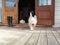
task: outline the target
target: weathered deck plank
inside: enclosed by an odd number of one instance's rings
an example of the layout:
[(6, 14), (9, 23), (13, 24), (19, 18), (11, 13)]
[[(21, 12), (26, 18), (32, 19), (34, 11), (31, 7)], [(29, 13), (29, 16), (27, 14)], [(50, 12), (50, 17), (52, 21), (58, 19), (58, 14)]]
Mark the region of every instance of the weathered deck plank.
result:
[(0, 26), (1, 30), (0, 28), (0, 45), (60, 45), (60, 30), (57, 28), (53, 28), (49, 27), (51, 28), (45, 27), (41, 27), (43, 28), (39, 27), (32, 31), (27, 28), (22, 29), (24, 28), (11, 28), (7, 27), (9, 28), (4, 27), (3, 30)]
[(47, 41), (46, 30), (41, 30), (41, 32), (39, 38), (37, 45), (47, 45)]
[(60, 36), (58, 32), (56, 31), (52, 31), (52, 33), (53, 33), (55, 38), (56, 38), (57, 43), (60, 45)]
[(28, 39), (26, 43), (23, 45), (36, 45), (37, 43), (40, 32), (34, 32), (32, 36), (31, 35), (30, 39)]
[(18, 39), (18, 41), (15, 41), (17, 42), (13, 45), (24, 45), (26, 41), (30, 38), (33, 33), (34, 32), (27, 32), (24, 36)]
[(48, 45), (58, 45), (58, 44), (56, 40), (51, 31), (52, 30), (47, 30), (47, 35), (48, 41)]
[[(0, 35), (2, 35), (3, 34), (3, 36), (0, 36), (0, 38), (2, 38), (2, 40), (3, 42), (2, 42), (3, 44), (6, 44), (6, 45), (12, 45), (15, 44), (15, 42), (18, 42), (18, 40), (23, 38), (26, 37), (27, 34), (29, 34), (29, 32), (15, 32), (15, 31), (11, 31), (11, 32), (10, 31), (1, 31)], [(4, 43), (4, 40), (6, 43)], [(1, 42), (1, 40), (0, 41)], [(31, 32), (32, 33), (32, 32)], [(32, 34), (31, 35), (32, 35)], [(4, 35), (5, 35), (5, 36)], [(30, 36), (30, 35), (29, 36)], [(4, 36), (4, 37), (3, 37)], [(0, 43), (1, 44), (1, 43)]]

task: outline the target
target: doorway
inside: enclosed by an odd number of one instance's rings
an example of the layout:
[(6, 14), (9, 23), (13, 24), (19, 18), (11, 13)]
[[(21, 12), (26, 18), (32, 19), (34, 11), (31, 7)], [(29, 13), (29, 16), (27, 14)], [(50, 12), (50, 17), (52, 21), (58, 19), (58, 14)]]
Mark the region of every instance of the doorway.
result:
[(30, 11), (33, 11), (33, 16), (35, 13), (35, 0), (19, 0), (18, 7), (18, 24), (19, 22), (19, 21), (23, 19), (24, 21), (25, 19), (25, 23), (28, 23), (28, 19), (30, 15)]

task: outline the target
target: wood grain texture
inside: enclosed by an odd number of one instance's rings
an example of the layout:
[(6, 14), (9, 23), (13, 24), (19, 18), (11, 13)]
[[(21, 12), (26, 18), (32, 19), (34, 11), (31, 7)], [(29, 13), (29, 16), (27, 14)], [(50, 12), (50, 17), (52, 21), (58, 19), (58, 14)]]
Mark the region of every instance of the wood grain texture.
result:
[(7, 16), (12, 16), (12, 23), (13, 25), (18, 24), (18, 0), (16, 0), (16, 7), (10, 8), (6, 8), (5, 5), (5, 0), (2, 0), (2, 23), (3, 25), (7, 25), (8, 24), (7, 21)]
[(19, 28), (13, 27), (14, 28), (10, 27), (0, 27), (0, 45), (60, 45), (60, 28), (58, 29), (59, 28), (54, 28), (54, 29), (50, 27), (36, 27), (36, 29), (32, 31), (30, 30), (28, 29), (30, 28), (21, 28), (17, 27)]
[(38, 23), (36, 24), (41, 25), (53, 25), (54, 23), (54, 12), (55, 4), (55, 0), (51, 0), (51, 5), (47, 5), (39, 6), (39, 0), (35, 0), (35, 14), (37, 15)]

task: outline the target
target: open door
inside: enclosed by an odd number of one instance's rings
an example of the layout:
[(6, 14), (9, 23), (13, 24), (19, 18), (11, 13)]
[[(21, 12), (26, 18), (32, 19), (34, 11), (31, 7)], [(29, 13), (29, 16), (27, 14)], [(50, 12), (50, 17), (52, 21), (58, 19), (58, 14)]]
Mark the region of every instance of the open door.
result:
[(18, 24), (18, 0), (2, 0), (2, 23), (3, 25), (7, 25), (8, 24), (7, 19), (8, 16), (12, 16), (12, 24), (14, 25)]
[(35, 0), (35, 14), (37, 15), (38, 21), (38, 25), (53, 25), (54, 23), (54, 6), (55, 0)]
[(33, 13), (33, 17), (35, 14), (35, 0), (19, 0), (18, 5), (18, 19), (19, 25), (20, 23), (21, 25), (20, 20), (24, 19), (22, 20), (25, 20), (25, 23), (28, 23), (28, 20), (30, 15), (30, 11), (34, 12)]

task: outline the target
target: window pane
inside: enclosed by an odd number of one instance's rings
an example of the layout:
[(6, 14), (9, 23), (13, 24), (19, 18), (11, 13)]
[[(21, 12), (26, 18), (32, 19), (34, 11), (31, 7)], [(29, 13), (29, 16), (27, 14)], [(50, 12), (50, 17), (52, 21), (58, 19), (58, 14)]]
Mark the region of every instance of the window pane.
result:
[(49, 0), (48, 1), (48, 5), (49, 5), (53, 4), (51, 2), (53, 1)]
[(16, 0), (6, 0), (6, 7), (15, 7), (16, 5)]
[(39, 6), (51, 5), (51, 0), (39, 0)]
[(39, 0), (39, 6), (43, 5), (43, 0)]

